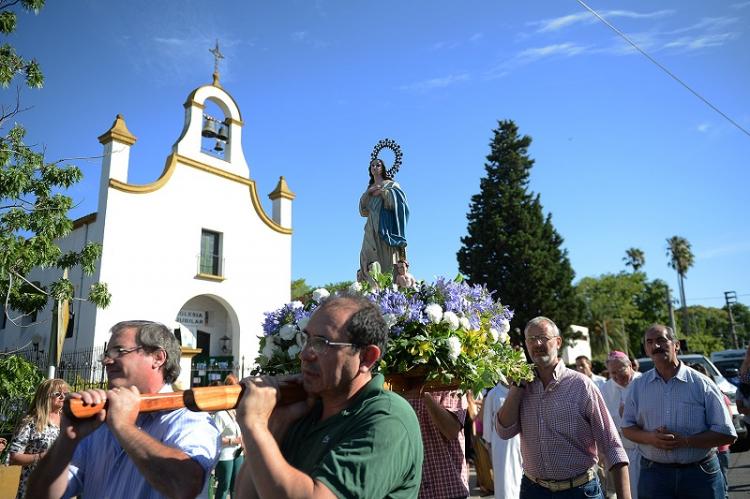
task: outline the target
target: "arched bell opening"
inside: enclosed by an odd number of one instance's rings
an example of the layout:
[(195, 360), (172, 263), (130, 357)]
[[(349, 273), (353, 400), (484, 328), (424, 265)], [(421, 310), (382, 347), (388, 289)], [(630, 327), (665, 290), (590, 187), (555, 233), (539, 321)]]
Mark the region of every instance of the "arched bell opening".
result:
[(204, 105), (201, 132), (201, 151), (214, 157), (224, 160), (228, 160), (227, 153), (230, 140), (230, 123), (226, 111), (219, 106), (213, 99), (210, 98), (205, 101)]

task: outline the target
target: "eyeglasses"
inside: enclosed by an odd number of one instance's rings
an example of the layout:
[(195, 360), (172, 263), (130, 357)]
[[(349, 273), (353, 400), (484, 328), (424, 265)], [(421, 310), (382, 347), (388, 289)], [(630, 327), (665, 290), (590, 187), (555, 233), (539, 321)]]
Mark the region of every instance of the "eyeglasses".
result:
[(140, 350), (144, 348), (143, 346), (136, 346), (136, 347), (128, 349), (120, 347), (112, 349), (107, 350), (100, 356), (99, 361), (103, 363), (107, 359), (113, 360), (117, 358), (120, 358), (132, 352)]
[(62, 398), (64, 399), (68, 393), (69, 392), (65, 392), (57, 391), (50, 394), (50, 398)]
[(540, 343), (540, 344), (544, 344), (548, 342), (557, 336), (550, 337), (545, 335), (540, 335), (536, 336), (533, 336), (526, 338), (526, 341), (531, 344)]
[(308, 345), (316, 355), (324, 354), (327, 351), (329, 347), (342, 347), (347, 346), (357, 348), (360, 346), (356, 344), (344, 342), (333, 342), (324, 337), (318, 336), (311, 336), (305, 332), (300, 333), (302, 347), (303, 351)]

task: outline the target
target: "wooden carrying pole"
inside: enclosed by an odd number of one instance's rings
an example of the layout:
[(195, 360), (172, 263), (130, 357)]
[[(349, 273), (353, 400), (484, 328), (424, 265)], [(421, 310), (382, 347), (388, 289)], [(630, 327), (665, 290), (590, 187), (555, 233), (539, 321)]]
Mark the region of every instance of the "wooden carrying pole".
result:
[[(185, 407), (196, 412), (226, 410), (236, 408), (244, 388), (240, 385), (226, 385), (224, 386), (200, 387), (180, 392), (149, 394), (141, 394), (140, 412), (153, 412), (179, 409)], [(86, 419), (94, 416), (102, 410), (107, 408), (107, 401), (94, 405), (85, 405), (80, 399), (68, 398), (65, 402), (64, 410), (68, 416), (77, 419)], [(284, 405), (305, 400), (307, 395), (302, 386), (296, 383), (281, 382), (279, 387), (280, 395), (279, 405)]]

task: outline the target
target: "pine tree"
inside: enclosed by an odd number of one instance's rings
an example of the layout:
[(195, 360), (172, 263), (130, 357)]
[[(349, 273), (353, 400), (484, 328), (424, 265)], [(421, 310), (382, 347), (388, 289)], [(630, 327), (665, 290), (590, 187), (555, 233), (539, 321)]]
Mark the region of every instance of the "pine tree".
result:
[[(549, 213), (545, 218), (539, 195), (528, 191), (529, 174), (534, 163), (527, 151), (532, 139), (528, 136), (519, 136), (517, 124), (510, 120), (500, 121), (490, 145), (491, 151), (485, 164), (486, 174), (480, 181), (480, 192), (473, 196), (468, 216), (468, 235), (461, 239), (463, 246), (458, 252), (459, 269), (473, 283), (485, 283), (489, 289), (495, 289), (503, 303), (511, 307), (515, 313), (512, 323), (512, 332), (517, 328), (522, 331), (526, 323), (535, 316), (542, 315), (549, 317), (563, 330), (578, 319), (581, 305), (572, 286), (574, 274), (566, 252), (562, 247), (563, 239), (554, 228)], [(520, 340), (522, 336), (516, 335), (515, 340)]]

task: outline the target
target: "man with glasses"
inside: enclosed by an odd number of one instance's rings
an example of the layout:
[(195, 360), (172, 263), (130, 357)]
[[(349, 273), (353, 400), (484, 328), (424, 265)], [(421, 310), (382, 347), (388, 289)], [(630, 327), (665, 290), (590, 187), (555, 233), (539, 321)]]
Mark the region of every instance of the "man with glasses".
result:
[(139, 414), (140, 393), (168, 392), (179, 374), (180, 347), (172, 332), (161, 324), (149, 321), (125, 321), (112, 326), (110, 341), (101, 359), (107, 372), (109, 390), (88, 390), (71, 394), (89, 404), (97, 404), (106, 401), (108, 406), (91, 419), (73, 421), (63, 415), (60, 436), (44, 458), (40, 462), (30, 480), (28, 497), (136, 497), (140, 498), (173, 497), (196, 497), (201, 493), (218, 458), (219, 446), (219, 433), (207, 413), (194, 413), (186, 409)]
[(637, 443), (641, 456), (638, 495), (640, 499), (661, 498), (673, 498), (720, 499), (725, 497), (725, 485), (715, 447), (735, 442), (736, 433), (721, 393), (717, 386), (708, 378), (688, 367), (677, 358), (680, 346), (672, 329), (656, 323), (645, 332), (644, 351), (654, 361), (654, 368), (633, 382), (625, 404), (622, 423), (623, 435)]
[(603, 456), (614, 476), (618, 499), (631, 499), (628, 478), (628, 460), (615, 427), (600, 393), (589, 377), (567, 367), (558, 354), (562, 344), (559, 330), (553, 321), (545, 317), (536, 317), (527, 324), (524, 331), (526, 346), (535, 366), (536, 378), (530, 383), (513, 384), (510, 388), (506, 401), (498, 413), (496, 429), (501, 438), (508, 439), (520, 433), (524, 475), (521, 484), (520, 499), (555, 498), (604, 498), (597, 475), (597, 449)]
[(300, 354), (302, 375), (284, 380), (301, 382), (309, 397), (308, 401), (277, 407), (279, 379), (272, 377), (248, 378), (242, 381), (245, 389), (237, 409), (237, 418), (241, 428), (247, 456), (237, 480), (236, 497), (416, 497), (420, 484), (423, 454), (419, 427), (415, 413), (404, 399), (392, 392), (383, 390), (384, 376), (370, 372), (383, 354), (388, 338), (388, 329), (377, 306), (364, 297), (355, 295), (343, 295), (329, 298), (315, 311), (302, 334), (304, 346)]
[[(629, 390), (632, 386), (631, 382), (641, 376), (640, 372), (634, 371), (628, 355), (620, 351), (611, 351), (606, 364), (610, 377), (601, 389), (605, 402), (612, 418), (618, 430), (629, 460), (629, 476), (632, 499), (637, 499), (637, 486), (640, 467), (640, 457), (635, 443), (623, 436), (621, 428), (624, 404)], [(607, 482), (609, 493), (611, 488), (612, 476)]]

